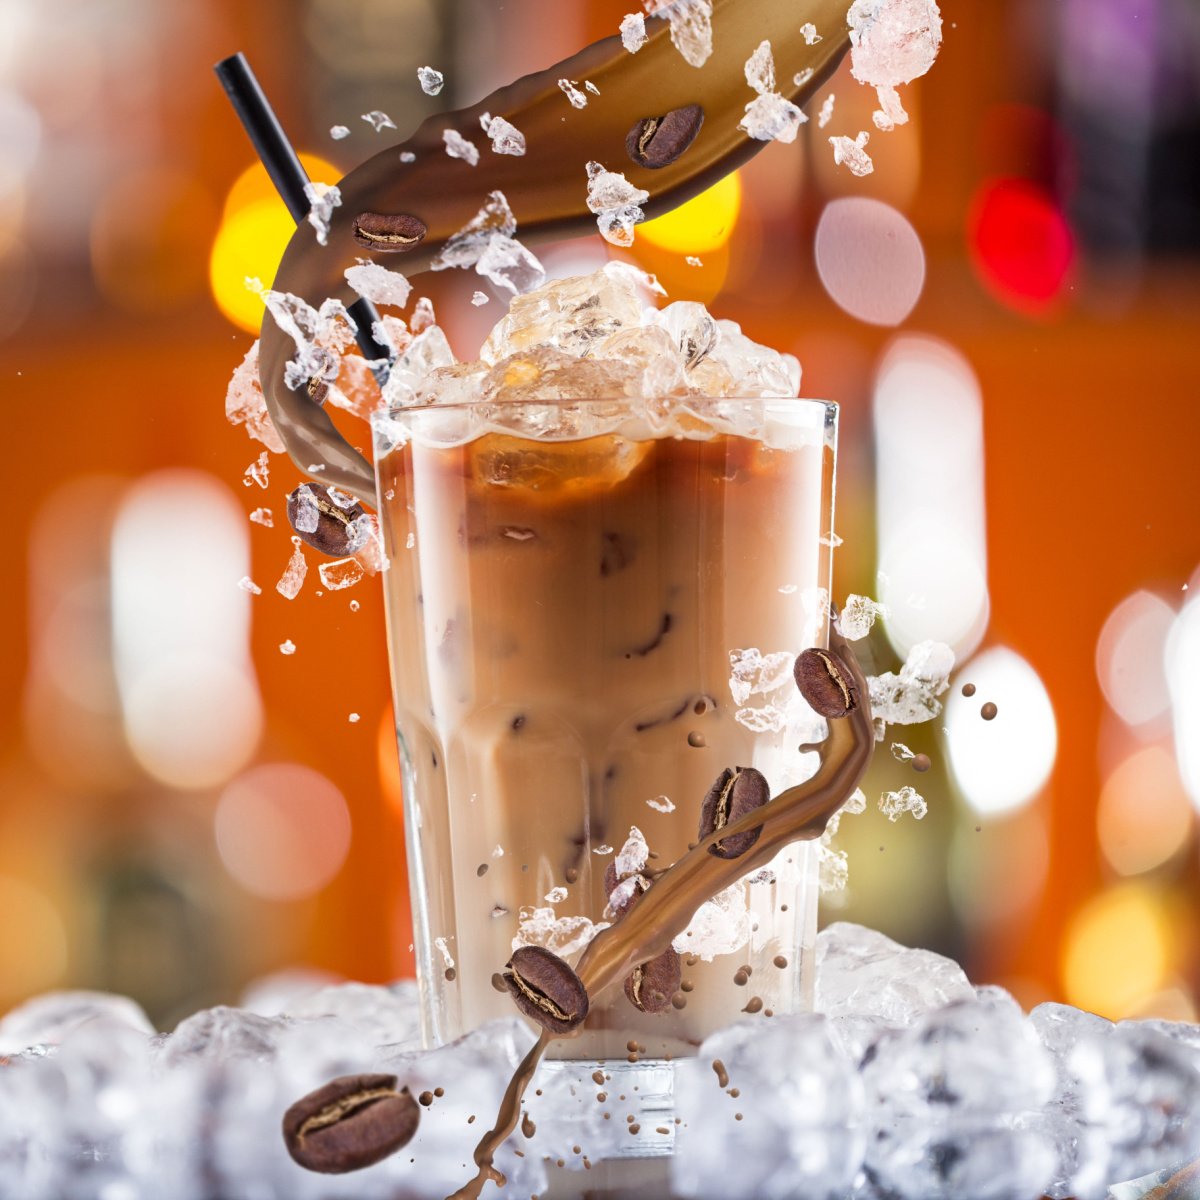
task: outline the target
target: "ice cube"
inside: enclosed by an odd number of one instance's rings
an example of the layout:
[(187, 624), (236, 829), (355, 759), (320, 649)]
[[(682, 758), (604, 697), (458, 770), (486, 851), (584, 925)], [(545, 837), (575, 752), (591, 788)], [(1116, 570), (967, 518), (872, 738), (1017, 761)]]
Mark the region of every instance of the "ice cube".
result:
[(442, 91), (444, 84), (444, 74), (429, 66), (418, 67), (417, 74), (422, 91), (427, 95), (436, 96)]
[(15, 1007), (0, 1020), (0, 1055), (14, 1055), (34, 1045), (58, 1045), (74, 1032), (89, 1026), (114, 1030), (130, 1030), (149, 1037), (155, 1031), (142, 1008), (131, 999), (111, 993), (87, 991), (58, 991), (44, 994)]
[(922, 820), (928, 812), (928, 805), (924, 798), (910, 786), (905, 786), (897, 790), (884, 792), (879, 799), (879, 810), (886, 815), (891, 822), (896, 822), (904, 813), (911, 813), (916, 820)]
[(846, 923), (834, 923), (818, 934), (816, 949), (815, 1009), (830, 1016), (872, 1016), (896, 1025), (909, 1025), (923, 1014), (957, 1000), (973, 1000), (974, 991), (961, 968), (954, 961), (926, 950), (905, 948), (878, 931)]
[(487, 373), (487, 365), (480, 363), (461, 363), (434, 369), (421, 382), (415, 391), (415, 403), (420, 404), (456, 404), (469, 403), (481, 398), (483, 381)]
[(432, 325), (416, 336), (394, 364), (383, 390), (384, 401), (390, 406), (406, 406), (412, 403), (420, 387), (436, 369), (455, 365), (455, 358), (443, 331), (436, 325)]
[(274, 453), (283, 453), (285, 449), (282, 439), (275, 428), (266, 405), (259, 377), (258, 364), (259, 341), (256, 340), (232, 375), (226, 392), (225, 407), (226, 419), (234, 425), (244, 424), (250, 437), (259, 441)]
[(875, 126), (882, 131), (889, 132), (899, 125), (903, 125), (908, 123), (909, 118), (894, 87), (886, 86), (877, 87), (877, 93), (881, 108), (872, 114)]
[(243, 477), (244, 486), (256, 485), (261, 488), (266, 489), (269, 483), (269, 456), (266, 450), (259, 454), (258, 458), (245, 469)]
[(846, 16), (850, 30), (852, 75), (861, 82), (876, 86), (895, 86), (906, 83), (926, 73), (936, 59), (942, 41), (942, 19), (936, 0), (854, 0)]
[(519, 911), (518, 930), (512, 941), (512, 949), (516, 950), (525, 944), (541, 946), (564, 958), (568, 957), (582, 950), (596, 934), (609, 926), (604, 922), (595, 923), (583, 916), (558, 916), (552, 907), (522, 906)]
[(351, 130), (347, 126), (339, 124), (334, 124), (329, 131), (330, 137), (334, 140), (342, 140), (350, 136)]
[(683, 359), (685, 367), (690, 370), (711, 353), (720, 339), (720, 331), (716, 322), (704, 305), (697, 302), (679, 301), (670, 304), (648, 316), (651, 322), (665, 330), (670, 335)]
[(497, 287), (514, 295), (520, 295), (540, 287), (545, 281), (545, 270), (540, 261), (519, 240), (497, 232), (490, 237), (475, 266), (476, 273), (486, 278)]
[(238, 583), (238, 587), (242, 590), (253, 595), (262, 595), (262, 589), (248, 576), (243, 576)]
[[(512, 238), (517, 228), (517, 222), (503, 192), (493, 191), (489, 195), (485, 204), (473, 218), (461, 229), (451, 236), (430, 264), (433, 270), (473, 267), (479, 260), (493, 235), (499, 234)], [(419, 332), (414, 321), (413, 332)]]
[(446, 152), (450, 157), (460, 159), (466, 162), (471, 166), (476, 166), (479, 161), (479, 151), (476, 145), (457, 131), (453, 129), (447, 129), (442, 132)]
[(739, 882), (730, 886), (703, 903), (696, 911), (685, 930), (674, 939), (672, 945), (679, 953), (696, 955), (704, 961), (710, 961), (717, 956), (733, 953), (748, 944), (751, 933), (751, 922), (745, 885)]
[(526, 139), (518, 129), (503, 117), (485, 113), (481, 118), (481, 126), (491, 142), (493, 152), (506, 155), (521, 156), (526, 153)]
[(806, 45), (812, 46), (823, 40), (821, 35), (818, 33), (814, 24), (810, 22), (806, 22), (800, 28), (800, 33), (804, 38)]
[(495, 326), (482, 348), (480, 356), (485, 363), (496, 364), (518, 352), (535, 347), (555, 348), (580, 357), (589, 354), (596, 344), (622, 329), (639, 327), (641, 312), (636, 286), (628, 275), (609, 269), (610, 265), (590, 275), (554, 281), (530, 296), (519, 296), (511, 302), (507, 315)]
[(314, 227), (318, 243), (323, 246), (327, 245), (329, 231), (333, 210), (341, 204), (341, 195), (338, 187), (321, 183), (306, 182), (304, 188), (305, 194), (310, 206), (307, 217), (308, 222)]
[(649, 199), (649, 193), (632, 185), (622, 173), (607, 170), (600, 162), (591, 161), (587, 165), (588, 184), (587, 203), (589, 210), (597, 215), (597, 225), (603, 237), (614, 245), (626, 247), (633, 243), (633, 227), (646, 218), (640, 206)]
[(786, 144), (794, 142), (800, 126), (809, 119), (797, 105), (778, 93), (765, 93), (746, 105), (745, 115), (738, 127), (756, 140), (774, 140)]
[(558, 85), (574, 108), (579, 109), (586, 107), (588, 100), (587, 95), (577, 87), (573, 81), (564, 78), (557, 81)]
[(838, 629), (847, 641), (857, 641), (867, 636), (878, 618), (886, 619), (889, 615), (886, 606), (875, 602), (862, 595), (850, 594), (838, 617)]
[[(864, 1154), (864, 1096), (862, 1084), (823, 1018), (808, 1014), (763, 1021), (743, 1021), (707, 1037), (696, 1056), (678, 1061), (675, 1099), (680, 1122), (671, 1168), (672, 1194), (715, 1200), (788, 1200), (800, 1196), (818, 1200), (849, 1195)], [(738, 1097), (723, 1094), (714, 1063), (720, 1063)]]
[(245, 986), (240, 995), (238, 1007), (266, 1017), (278, 1016), (306, 997), (339, 983), (337, 977), (328, 972), (309, 967), (289, 967), (258, 977)]
[(754, 342), (743, 334), (739, 325), (731, 320), (718, 320), (718, 326), (721, 336), (709, 356), (710, 360), (723, 366), (730, 376), (732, 390), (729, 394), (741, 397), (794, 397), (798, 395), (801, 379), (801, 365), (794, 356), (783, 354)]
[(873, 163), (865, 148), (869, 140), (869, 133), (861, 130), (855, 139), (843, 136), (829, 137), (829, 142), (834, 150), (835, 165), (846, 165), (855, 176), (863, 177), (873, 172), (874, 168)]
[[(304, 583), (307, 573), (307, 562), (300, 546), (296, 544), (283, 574), (276, 585), (276, 589), (285, 599), (292, 600), (298, 595)], [(307, 488), (300, 495), (307, 495)]]
[(712, 54), (712, 0), (676, 0), (666, 3), (661, 0), (643, 0), (648, 13), (669, 20), (672, 42), (686, 62), (693, 67), (701, 68)]
[(818, 117), (818, 127), (823, 130), (832, 119), (835, 105), (835, 93), (830, 93), (825, 99), (820, 110)]
[(269, 1061), (275, 1057), (278, 1038), (289, 1023), (282, 1017), (270, 1018), (229, 1006), (217, 1006), (194, 1014), (179, 1023), (163, 1044), (159, 1057), (164, 1067), (174, 1067), (195, 1059), (217, 1062), (235, 1060)]
[[(427, 297), (420, 297), (416, 302), (411, 315), (410, 328), (414, 337), (433, 327), (436, 323), (436, 315), (432, 301)], [(498, 192), (492, 195), (500, 195)]]
[(361, 564), (354, 558), (344, 558), (328, 563), (321, 563), (318, 568), (322, 584), (328, 590), (340, 590), (354, 585), (361, 581), (365, 573)]
[(680, 353), (669, 332), (659, 327), (649, 327), (624, 329), (603, 340), (595, 347), (594, 354), (597, 358), (617, 361), (640, 370), (641, 381), (636, 390), (643, 397), (649, 399), (685, 393), (687, 389), (687, 378)]
[(639, 13), (631, 13), (623, 17), (620, 26), (620, 32), (625, 49), (630, 53), (637, 53), (645, 43), (647, 39), (644, 14)]
[(267, 528), (273, 528), (273, 517), (271, 509), (264, 507), (260, 507), (253, 510), (249, 515), (249, 520), (253, 523), (258, 524)]
[(411, 291), (411, 284), (403, 274), (376, 263), (360, 260), (357, 265), (345, 269), (344, 276), (351, 287), (360, 295), (370, 300), (376, 305), (403, 308), (408, 302)]
[(747, 84), (761, 95), (775, 91), (776, 81), (774, 60), (770, 40), (763, 40), (747, 61), (744, 68)]
[(386, 113), (379, 110), (373, 110), (362, 115), (362, 119), (366, 122), (371, 125), (375, 132), (380, 132), (386, 129), (395, 129), (397, 128), (394, 122)]

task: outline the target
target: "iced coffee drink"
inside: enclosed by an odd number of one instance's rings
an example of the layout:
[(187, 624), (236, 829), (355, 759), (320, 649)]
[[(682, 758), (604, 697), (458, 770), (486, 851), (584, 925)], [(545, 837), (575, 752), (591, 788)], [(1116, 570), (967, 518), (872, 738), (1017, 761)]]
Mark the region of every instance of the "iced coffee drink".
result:
[[(404, 776), (418, 962), (429, 1041), (443, 1041), (515, 1010), (497, 977), (518, 946), (539, 944), (574, 962), (592, 936), (697, 839), (702, 802), (725, 768), (756, 768), (776, 793), (812, 773), (823, 727), (796, 692), (790, 672), (796, 652), (826, 637), (835, 415), (826, 404), (798, 400), (799, 367), (690, 303), (645, 309), (629, 272), (612, 268), (519, 298), (485, 345), (481, 362), (443, 366), (412, 382), (412, 403), (375, 416), (376, 468), (389, 567), (385, 581), (398, 734)], [(617, 987), (595, 998), (582, 1036), (555, 1044), (551, 1053), (581, 1059), (678, 1056), (743, 1013), (763, 1018), (805, 1007), (816, 916), (813, 846), (800, 844), (703, 906), (676, 943), (682, 970), (669, 1004), (649, 1013)]]

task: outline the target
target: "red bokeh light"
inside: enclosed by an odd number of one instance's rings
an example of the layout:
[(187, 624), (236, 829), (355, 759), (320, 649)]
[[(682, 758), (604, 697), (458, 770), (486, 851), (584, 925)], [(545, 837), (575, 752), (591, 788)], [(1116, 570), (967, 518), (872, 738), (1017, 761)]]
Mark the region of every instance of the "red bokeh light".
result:
[(984, 284), (1004, 304), (1023, 313), (1041, 314), (1052, 308), (1066, 290), (1075, 258), (1075, 242), (1066, 219), (1046, 190), (1027, 180), (1008, 178), (988, 182), (976, 193), (968, 218), (968, 243), (973, 265)]

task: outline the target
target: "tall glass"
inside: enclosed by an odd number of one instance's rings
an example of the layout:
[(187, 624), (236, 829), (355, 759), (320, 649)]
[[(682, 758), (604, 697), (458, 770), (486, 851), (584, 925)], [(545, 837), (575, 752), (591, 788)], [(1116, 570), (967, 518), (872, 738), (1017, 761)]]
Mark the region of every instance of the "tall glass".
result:
[[(448, 405), (380, 413), (374, 421), (379, 507), (390, 565), (385, 582), (397, 729), (403, 777), (418, 970), (427, 1042), (440, 1043), (516, 1009), (493, 981), (519, 943), (542, 943), (573, 962), (596, 926), (613, 920), (604, 875), (637, 829), (649, 848), (646, 873), (667, 867), (696, 840), (701, 802), (724, 767), (753, 766), (765, 773), (774, 794), (813, 773), (817, 755), (800, 751), (822, 731), (791, 682), (791, 659), (800, 649), (826, 643), (837, 407), (812, 400), (691, 400), (676, 403), (602, 400)], [(680, 941), (684, 984), (670, 1009), (655, 1016), (638, 1011), (619, 989), (595, 998), (582, 1036), (553, 1044), (552, 1053), (571, 1060), (625, 1060), (630, 1041), (649, 1059), (692, 1054), (706, 1035), (749, 1012), (788, 1013), (810, 1005), (817, 888), (814, 847), (794, 846), (707, 910)]]

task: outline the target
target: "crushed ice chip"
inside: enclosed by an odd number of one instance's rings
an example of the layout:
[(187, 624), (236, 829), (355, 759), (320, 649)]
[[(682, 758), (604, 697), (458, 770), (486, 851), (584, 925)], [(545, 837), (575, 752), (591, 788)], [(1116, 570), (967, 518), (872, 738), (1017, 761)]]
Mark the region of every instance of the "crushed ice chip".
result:
[(833, 116), (835, 104), (835, 94), (830, 93), (823, 103), (818, 116), (818, 127), (823, 130), (829, 123)]
[(307, 563), (300, 546), (296, 545), (283, 574), (276, 585), (276, 590), (288, 600), (294, 599), (299, 593), (304, 583), (307, 573)]
[(299, 296), (267, 289), (256, 279), (246, 279), (248, 289), (260, 296), (279, 328), (291, 338), (296, 348), (296, 355), (285, 367), (285, 382), (292, 391), (305, 386), (313, 376), (323, 377), (327, 374), (334, 356), (347, 348), (353, 340), (357, 327), (342, 301), (331, 297), (324, 300), (319, 309), (315, 309)]
[(285, 447), (268, 411), (259, 378), (258, 361), (259, 343), (256, 339), (243, 360), (234, 371), (227, 388), (225, 403), (226, 418), (233, 425), (244, 425), (249, 436), (259, 441), (274, 453), (284, 453)]
[(672, 945), (680, 953), (694, 954), (706, 962), (718, 956), (737, 951), (749, 942), (751, 934), (751, 920), (747, 905), (746, 888), (739, 882), (726, 889), (702, 904), (696, 911), (684, 932), (674, 939)]
[(416, 155), (414, 152), (405, 150), (400, 153), (399, 158), (402, 163), (409, 164), (416, 161)]
[(914, 752), (906, 745), (898, 742), (893, 742), (890, 747), (891, 754), (897, 760), (901, 762), (906, 762), (912, 760), (915, 756)]
[(362, 114), (362, 120), (370, 124), (375, 132), (380, 132), (386, 129), (397, 129), (396, 125), (386, 113), (379, 110), (373, 110), (369, 112)]
[(547, 903), (554, 904), (560, 903), (566, 900), (568, 896), (568, 891), (566, 887), (558, 886), (553, 888), (546, 894), (544, 898)]
[(249, 520), (253, 523), (269, 528), (273, 528), (273, 515), (271, 509), (264, 507), (258, 507), (249, 514)]
[(788, 650), (764, 655), (755, 647), (731, 651), (729, 655), (731, 673), (729, 683), (731, 693), (736, 704), (744, 706), (751, 697), (757, 695), (768, 696), (782, 689), (790, 689), (794, 657)]
[(407, 303), (412, 290), (410, 282), (402, 273), (370, 261), (361, 261), (345, 270), (344, 275), (351, 287), (360, 295), (380, 306), (403, 308)]
[(314, 533), (318, 528), (320, 517), (320, 509), (317, 501), (312, 491), (306, 487), (297, 491), (296, 498), (294, 529), (301, 533)]
[(529, 945), (541, 946), (562, 958), (568, 957), (583, 949), (598, 933), (610, 926), (604, 922), (594, 923), (584, 916), (570, 916), (558, 917), (552, 907), (522, 906), (519, 912), (517, 933), (512, 940), (513, 950)]
[(868, 677), (869, 692), (875, 720), (884, 724), (918, 724), (931, 720), (940, 714), (942, 707), (939, 698), (949, 687), (949, 676), (954, 664), (954, 652), (945, 644), (926, 641), (913, 647), (899, 673), (888, 672)]
[(446, 937), (442, 936), (434, 939), (434, 944), (442, 956), (445, 968), (453, 968), (455, 965), (455, 961), (448, 949), (448, 942)]
[(873, 172), (874, 165), (865, 148), (869, 140), (869, 133), (861, 130), (855, 139), (843, 136), (833, 136), (828, 139), (834, 150), (835, 165), (845, 165), (855, 176), (863, 177)]
[(352, 712), (348, 714), (348, 722), (353, 724), (354, 723), (358, 723), (360, 720), (360, 715), (356, 712)]
[(895, 88), (890, 86), (880, 86), (876, 89), (881, 108), (873, 113), (873, 121), (877, 128), (885, 132), (890, 132), (897, 126), (907, 124), (909, 117), (901, 102), (899, 95)]
[(646, 801), (648, 807), (660, 813), (668, 814), (674, 811), (676, 806), (665, 794)]
[(745, 115), (738, 127), (749, 136), (760, 141), (777, 141), (788, 145), (795, 141), (800, 125), (807, 123), (807, 117), (798, 106), (780, 94), (771, 92), (759, 96), (745, 107)]
[(806, 85), (815, 76), (815, 69), (810, 66), (795, 74), (793, 78), (793, 85), (799, 88)]
[(330, 128), (329, 132), (330, 136), (333, 140), (342, 140), (350, 136), (351, 130), (346, 125), (336, 124)]
[(247, 576), (243, 576), (238, 583), (238, 587), (242, 590), (251, 594), (256, 595), (262, 594), (262, 589)]
[(423, 66), (417, 69), (418, 79), (423, 92), (428, 95), (435, 96), (442, 91), (444, 84), (444, 74), (429, 66)]
[(267, 451), (263, 451), (254, 462), (245, 469), (243, 480), (245, 487), (254, 484), (264, 489), (268, 488), (269, 478), (269, 456)]
[(354, 558), (347, 558), (328, 563), (319, 564), (319, 572), (322, 583), (328, 590), (340, 590), (357, 584), (364, 576), (365, 572), (361, 564)]
[(649, 193), (632, 185), (623, 174), (607, 170), (601, 163), (593, 161), (587, 164), (588, 185), (587, 202), (589, 210), (597, 215), (597, 225), (603, 237), (612, 244), (624, 247), (631, 245), (634, 239), (633, 227), (644, 220), (644, 213), (640, 206), (649, 199)]
[(545, 270), (540, 261), (517, 239), (504, 235), (492, 235), (475, 265), (476, 273), (488, 279), (493, 285), (514, 295), (520, 295), (540, 287), (545, 281)]
[(644, 0), (644, 6), (649, 14), (667, 19), (670, 23), (671, 39), (678, 52), (689, 65), (698, 68), (703, 66), (712, 54), (713, 44), (712, 13), (713, 8), (711, 0)]
[(747, 61), (744, 68), (747, 84), (761, 95), (775, 90), (776, 82), (774, 60), (770, 40), (763, 40)]
[[(503, 191), (491, 192), (484, 206), (469, 223), (451, 236), (430, 265), (436, 271), (454, 268), (472, 268), (497, 286), (517, 295), (540, 287), (545, 280), (545, 271), (538, 259), (514, 237), (517, 223)], [(413, 314), (412, 329), (417, 332), (424, 313), (420, 300)], [(432, 306), (428, 314), (432, 325)]]
[(621, 879), (641, 872), (649, 859), (649, 848), (645, 837), (637, 826), (631, 826), (629, 835), (615, 859), (615, 865), (618, 878)]
[(928, 72), (936, 58), (942, 42), (942, 19), (936, 0), (854, 0), (847, 14), (851, 45), (851, 73), (858, 81), (875, 86), (895, 86), (909, 82)]
[(867, 636), (877, 619), (886, 619), (889, 614), (886, 606), (875, 602), (862, 595), (850, 594), (838, 618), (838, 628), (844, 638), (849, 641), (857, 641)]
[(476, 307), (480, 307), (489, 303), (490, 299), (486, 293), (477, 290), (473, 294), (471, 300), (471, 304)]
[(295, 654), (296, 650), (296, 645), (289, 639), (280, 644), (279, 649), (283, 655), (288, 656)]
[(457, 131), (452, 129), (443, 130), (443, 138), (446, 152), (450, 157), (462, 160), (475, 167), (479, 161), (479, 151), (476, 145)]
[(690, 266), (695, 267), (703, 267), (703, 260), (697, 256), (692, 256), (690, 255), (685, 258), (686, 263)]
[(922, 820), (928, 812), (928, 805), (924, 798), (909, 785), (898, 790), (885, 792), (879, 799), (879, 810), (884, 813), (890, 821), (895, 822), (905, 813), (911, 813), (916, 820)]
[(807, 22), (800, 27), (800, 32), (804, 39), (806, 44), (810, 46), (814, 45), (823, 40), (821, 35), (818, 33), (814, 23)]
[(647, 39), (644, 14), (639, 13), (631, 13), (624, 16), (619, 27), (624, 47), (630, 53), (637, 53), (644, 45)]
[(524, 134), (502, 116), (493, 116), (489, 113), (484, 113), (481, 117), (481, 127), (491, 142), (493, 152), (506, 155), (519, 156), (526, 154), (526, 140)]
[(573, 81), (564, 78), (558, 81), (558, 85), (574, 108), (579, 109), (586, 107), (588, 100), (587, 95), (577, 87)]
[(304, 191), (310, 207), (306, 218), (316, 232), (316, 239), (322, 246), (327, 245), (331, 218), (334, 209), (341, 205), (341, 193), (338, 187), (319, 183), (307, 182)]

